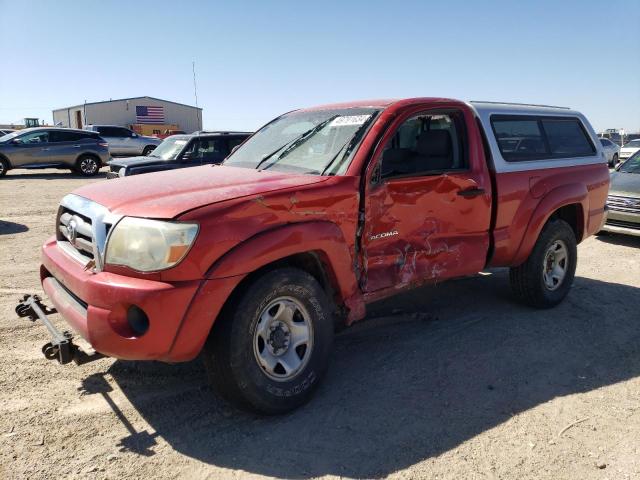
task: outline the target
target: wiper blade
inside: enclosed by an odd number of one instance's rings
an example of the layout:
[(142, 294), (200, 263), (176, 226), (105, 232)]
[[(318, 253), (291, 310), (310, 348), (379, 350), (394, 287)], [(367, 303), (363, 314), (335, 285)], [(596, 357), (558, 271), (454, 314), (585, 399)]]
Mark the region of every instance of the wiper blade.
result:
[(280, 147), (263, 158), (255, 167), (257, 169), (277, 153), (284, 149), (284, 150), (271, 164), (264, 168), (264, 170), (268, 168), (279, 160), (283, 158), (305, 141), (326, 126), (330, 122), (340, 115), (335, 115), (306, 131), (291, 141)]

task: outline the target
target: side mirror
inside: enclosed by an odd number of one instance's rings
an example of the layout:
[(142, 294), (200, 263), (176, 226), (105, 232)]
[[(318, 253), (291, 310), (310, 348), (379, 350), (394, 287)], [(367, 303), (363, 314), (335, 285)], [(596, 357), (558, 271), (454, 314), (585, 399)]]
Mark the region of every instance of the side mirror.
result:
[(187, 151), (182, 154), (181, 159), (182, 161), (186, 161), (190, 160), (193, 156), (193, 152), (191, 151)]
[(13, 145), (20, 145), (24, 143), (20, 140), (18, 139), (12, 139), (9, 143)]
[(138, 134), (134, 133), (132, 133), (131, 137), (134, 138), (138, 138)]

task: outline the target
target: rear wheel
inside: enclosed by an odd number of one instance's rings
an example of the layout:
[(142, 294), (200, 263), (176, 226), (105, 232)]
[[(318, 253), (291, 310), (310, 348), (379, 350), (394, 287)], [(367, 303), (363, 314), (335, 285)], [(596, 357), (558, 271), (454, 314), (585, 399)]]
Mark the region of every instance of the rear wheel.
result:
[(619, 159), (618, 154), (614, 154), (613, 158), (612, 159), (612, 167), (615, 168), (619, 162)]
[(316, 280), (306, 272), (292, 268), (284, 268), (269, 272), (257, 278), (245, 288), (240, 297), (233, 300), (223, 310), (206, 344), (203, 357), (213, 385), (222, 396), (237, 406), (266, 414), (275, 414), (287, 412), (307, 402), (326, 370), (333, 339), (333, 324), (327, 298), (323, 290)]
[(4, 176), (7, 172), (9, 169), (9, 165), (7, 161), (3, 159), (0, 158), (0, 177)]
[(82, 175), (87, 177), (96, 175), (98, 172), (100, 167), (100, 163), (95, 157), (88, 155), (83, 155), (77, 160), (76, 165), (76, 171)]
[(146, 146), (143, 150), (142, 155), (144, 156), (148, 156), (155, 148), (154, 146)]
[(577, 261), (577, 242), (572, 228), (563, 220), (554, 219), (548, 222), (543, 229), (528, 259), (522, 265), (510, 269), (510, 281), (513, 292), (523, 302), (537, 308), (550, 308), (561, 302), (567, 294), (573, 282)]

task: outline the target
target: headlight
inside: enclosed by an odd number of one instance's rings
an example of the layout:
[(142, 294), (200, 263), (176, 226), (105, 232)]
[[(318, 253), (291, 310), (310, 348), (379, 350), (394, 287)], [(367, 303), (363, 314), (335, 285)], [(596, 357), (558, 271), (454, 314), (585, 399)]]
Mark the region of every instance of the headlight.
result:
[(119, 177), (124, 177), (126, 173), (126, 167), (123, 167), (119, 169), (118, 174)]
[(162, 270), (176, 265), (185, 257), (194, 241), (198, 231), (198, 224), (162, 221), (131, 217), (125, 217), (115, 225), (114, 229), (110, 234), (106, 249), (105, 264), (128, 266), (138, 271), (147, 272)]

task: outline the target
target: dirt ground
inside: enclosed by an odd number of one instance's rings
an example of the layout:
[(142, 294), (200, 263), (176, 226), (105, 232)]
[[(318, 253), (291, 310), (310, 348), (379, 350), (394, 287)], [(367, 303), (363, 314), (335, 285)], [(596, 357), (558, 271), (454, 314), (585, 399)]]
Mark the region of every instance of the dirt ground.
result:
[(38, 280), (39, 247), (54, 230), (54, 217), (60, 197), (89, 180), (52, 170), (35, 173), (10, 172), (0, 183), (0, 478), (238, 478), (268, 476), (306, 479), (316, 477), (366, 477), (476, 479), (640, 479), (640, 238), (613, 236), (590, 238), (579, 246), (579, 264), (574, 286), (567, 299), (557, 308), (538, 312), (515, 303), (509, 292), (507, 271), (498, 270), (406, 294), (371, 308), (367, 320), (338, 335), (330, 371), (311, 403), (289, 415), (265, 418), (238, 412), (219, 401), (206, 383), (200, 361), (177, 365), (120, 361), (106, 358), (81, 367), (45, 361), (39, 349), (47, 340), (46, 328), (15, 317), (14, 305), (23, 292), (41, 292)]

